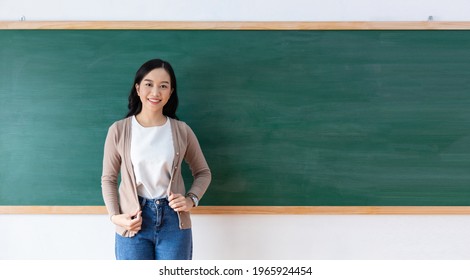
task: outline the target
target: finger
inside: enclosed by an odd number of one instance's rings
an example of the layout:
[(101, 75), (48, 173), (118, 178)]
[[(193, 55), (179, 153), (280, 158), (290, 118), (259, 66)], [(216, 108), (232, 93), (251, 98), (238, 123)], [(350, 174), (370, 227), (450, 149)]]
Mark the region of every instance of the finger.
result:
[(179, 208), (185, 204), (184, 199), (183, 197), (183, 199), (179, 198), (177, 198), (173, 200), (169, 203), (170, 207), (176, 210), (178, 208)]
[(173, 209), (173, 210), (178, 211), (179, 206), (175, 203), (175, 204), (169, 206)]
[(169, 204), (171, 208), (172, 206), (172, 208), (176, 206), (176, 205), (180, 200), (180, 198), (176, 195), (174, 194), (171, 198), (171, 200), (169, 196)]
[(184, 198), (183, 195), (182, 195), (178, 193), (173, 193), (171, 196), (171, 200), (169, 196), (169, 201), (176, 200), (183, 198)]
[(142, 211), (140, 210), (138, 210), (138, 211), (131, 215), (129, 215), (130, 217), (130, 219), (135, 219), (140, 215)]
[(186, 199), (181, 200), (183, 201), (177, 203), (173, 209), (178, 212), (182, 212), (190, 210), (189, 209), (189, 207), (188, 207)]
[(173, 209), (175, 209), (177, 207), (176, 203), (177, 205), (176, 201), (173, 200), (169, 202), (169, 206)]
[(128, 214), (122, 215), (123, 218), (122, 225), (123, 226), (128, 230), (132, 228), (136, 225), (138, 225), (142, 223), (141, 212), (141, 210), (134, 215)]
[(130, 221), (130, 226), (139, 225), (143, 224), (142, 223), (142, 218), (140, 213), (138, 213), (136, 217)]
[(185, 211), (186, 210), (186, 206), (187, 205), (183, 204), (176, 208), (177, 210), (178, 211)]
[(129, 230), (136, 231), (140, 231), (141, 229), (141, 225), (135, 225), (131, 227), (129, 227)]
[(128, 225), (128, 229), (133, 230), (140, 230), (142, 225), (142, 221), (140, 220), (133, 220), (133, 222), (132, 223)]

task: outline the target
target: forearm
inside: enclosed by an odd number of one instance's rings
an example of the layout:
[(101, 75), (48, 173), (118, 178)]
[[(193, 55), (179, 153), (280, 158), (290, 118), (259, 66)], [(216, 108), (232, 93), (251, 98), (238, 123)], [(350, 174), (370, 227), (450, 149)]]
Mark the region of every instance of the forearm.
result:
[(118, 195), (117, 180), (114, 179), (113, 176), (106, 176), (104, 175), (101, 182), (103, 199), (107, 210), (110, 216), (120, 214), (120, 211), (118, 199)]

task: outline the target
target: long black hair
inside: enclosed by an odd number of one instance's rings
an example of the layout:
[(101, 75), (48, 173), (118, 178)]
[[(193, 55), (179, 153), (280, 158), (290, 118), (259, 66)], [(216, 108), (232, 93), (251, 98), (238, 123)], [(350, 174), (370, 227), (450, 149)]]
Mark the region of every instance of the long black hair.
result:
[(163, 108), (163, 115), (171, 118), (178, 119), (176, 115), (176, 111), (178, 106), (178, 101), (177, 88), (176, 77), (173, 70), (172, 66), (167, 62), (163, 60), (159, 59), (153, 59), (144, 63), (137, 71), (135, 77), (134, 82), (131, 89), (128, 100), (129, 101), (128, 106), (129, 111), (125, 117), (128, 117), (139, 114), (142, 109), (142, 104), (137, 92), (135, 85), (140, 84), (144, 77), (150, 72), (155, 69), (161, 68), (165, 69), (170, 76), (171, 82), (171, 87), (173, 91), (167, 103)]

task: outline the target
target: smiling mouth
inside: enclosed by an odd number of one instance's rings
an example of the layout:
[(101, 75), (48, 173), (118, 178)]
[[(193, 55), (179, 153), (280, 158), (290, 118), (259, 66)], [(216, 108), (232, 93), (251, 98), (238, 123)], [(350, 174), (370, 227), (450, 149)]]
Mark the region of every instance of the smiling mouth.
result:
[(148, 101), (152, 104), (156, 105), (160, 103), (161, 101), (161, 99), (159, 99), (149, 98)]

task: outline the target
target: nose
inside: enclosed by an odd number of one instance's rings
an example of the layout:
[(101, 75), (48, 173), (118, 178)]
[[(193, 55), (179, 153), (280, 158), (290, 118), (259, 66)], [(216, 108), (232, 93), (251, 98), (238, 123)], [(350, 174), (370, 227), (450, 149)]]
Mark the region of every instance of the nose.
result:
[(155, 96), (158, 95), (159, 91), (159, 88), (157, 87), (153, 87), (151, 91), (151, 94)]

